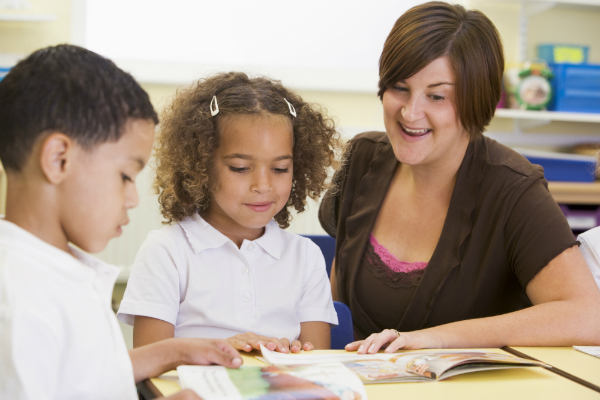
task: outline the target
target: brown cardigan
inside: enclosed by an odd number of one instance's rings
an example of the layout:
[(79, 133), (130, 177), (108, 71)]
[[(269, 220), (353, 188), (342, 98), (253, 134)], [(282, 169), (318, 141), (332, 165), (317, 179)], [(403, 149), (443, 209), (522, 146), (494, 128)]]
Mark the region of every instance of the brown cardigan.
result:
[(394, 328), (400, 331), (416, 330), (456, 321), (498, 315), (522, 309), (532, 305), (524, 290), (532, 278), (555, 257), (576, 244), (566, 219), (548, 191), (542, 168), (529, 162), (519, 154), (489, 138), (483, 136), (471, 140), (459, 170), (447, 215), (440, 238), (422, 279), (398, 326), (377, 327), (357, 302), (354, 293), (357, 271), (369, 236), (398, 163), (386, 134), (381, 132), (366, 132), (351, 140), (351, 149), (344, 169), (338, 172), (335, 179), (340, 181), (339, 189), (325, 195), (319, 211), (319, 219), (324, 229), (336, 239), (336, 258), (335, 265), (338, 299), (351, 307), (357, 336), (361, 338), (385, 328)]

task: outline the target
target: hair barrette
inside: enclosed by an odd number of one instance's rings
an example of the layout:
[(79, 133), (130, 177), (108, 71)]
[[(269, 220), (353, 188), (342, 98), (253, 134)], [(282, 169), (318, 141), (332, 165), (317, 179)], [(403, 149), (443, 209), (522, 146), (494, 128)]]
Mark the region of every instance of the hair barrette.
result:
[(288, 101), (284, 97), (284, 99), (288, 105), (290, 113), (295, 117), (297, 116), (296, 111), (293, 105)]
[(213, 117), (219, 113), (219, 109), (216, 96), (213, 96), (213, 97), (210, 104), (210, 108), (211, 116), (213, 116)]

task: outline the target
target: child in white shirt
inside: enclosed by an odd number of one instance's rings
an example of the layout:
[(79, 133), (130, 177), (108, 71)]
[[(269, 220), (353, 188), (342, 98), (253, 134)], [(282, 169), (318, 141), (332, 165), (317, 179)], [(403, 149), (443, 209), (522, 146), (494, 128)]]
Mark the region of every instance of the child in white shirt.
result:
[(288, 227), (292, 210), (303, 212), (307, 197), (317, 199), (324, 189), (328, 169), (334, 162), (339, 140), (333, 122), (278, 82), (264, 78), (250, 79), (243, 73), (220, 74), (198, 82), (188, 89), (180, 91), (164, 115), (156, 149), (157, 176), (155, 184), (164, 217), (170, 225), (150, 233), (138, 253), (118, 315), (121, 320), (134, 326), (134, 347), (170, 337), (209, 337), (226, 339), (239, 350), (249, 351), (264, 343), (268, 348), (282, 352), (330, 348), (330, 324), (338, 324), (323, 257), (319, 249), (312, 241), (280, 229)]
[(600, 289), (600, 227), (596, 227), (579, 235), (577, 239), (580, 243), (580, 249), (583, 256), (594, 277), (595, 281)]
[[(37, 51), (16, 65), (0, 83), (0, 157), (8, 177), (6, 216), (0, 219), (0, 399), (137, 399), (135, 383), (169, 370), (183, 363), (198, 364), (219, 363), (233, 368), (242, 364), (238, 352), (226, 341), (194, 339), (171, 339), (133, 350), (128, 354), (118, 324), (110, 307), (112, 289), (119, 270), (84, 253), (101, 251), (110, 239), (121, 234), (121, 226), (127, 224), (127, 211), (138, 203), (134, 179), (147, 162), (153, 144), (154, 128), (158, 120), (148, 96), (132, 77), (101, 56), (76, 46), (61, 45)], [(172, 398), (198, 398), (193, 392), (183, 391)]]

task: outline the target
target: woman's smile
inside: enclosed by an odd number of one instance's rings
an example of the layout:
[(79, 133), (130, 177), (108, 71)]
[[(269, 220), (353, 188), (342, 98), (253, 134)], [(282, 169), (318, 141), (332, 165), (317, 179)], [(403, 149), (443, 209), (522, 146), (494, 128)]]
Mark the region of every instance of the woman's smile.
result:
[(400, 131), (404, 134), (402, 135), (406, 140), (413, 141), (417, 141), (422, 139), (430, 134), (434, 130), (426, 128), (420, 129), (416, 129), (410, 128), (403, 124), (399, 122)]

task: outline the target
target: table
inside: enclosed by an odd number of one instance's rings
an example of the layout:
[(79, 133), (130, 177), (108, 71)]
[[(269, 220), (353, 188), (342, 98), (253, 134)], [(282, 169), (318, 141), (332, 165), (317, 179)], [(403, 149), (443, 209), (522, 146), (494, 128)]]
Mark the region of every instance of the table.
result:
[(514, 349), (544, 362), (596, 385), (600, 387), (600, 358), (595, 357), (567, 347), (561, 348), (535, 347), (513, 347)]
[[(514, 400), (523, 399), (600, 399), (600, 393), (542, 368), (515, 369), (477, 372), (455, 376), (439, 382), (418, 383), (373, 384), (365, 386), (369, 399), (400, 399), (402, 395), (407, 398), (422, 399), (508, 399)], [(600, 359), (576, 351), (570, 348), (515, 348), (520, 351), (540, 360), (555, 366), (596, 384), (600, 384)], [(150, 380), (163, 395), (172, 395), (180, 390), (175, 371)], [(259, 353), (252, 353), (252, 355), (243, 355), (244, 365), (265, 365), (253, 357)], [(315, 353), (344, 353), (344, 350), (316, 350)], [(504, 353), (501, 349), (472, 349), (480, 350)]]

